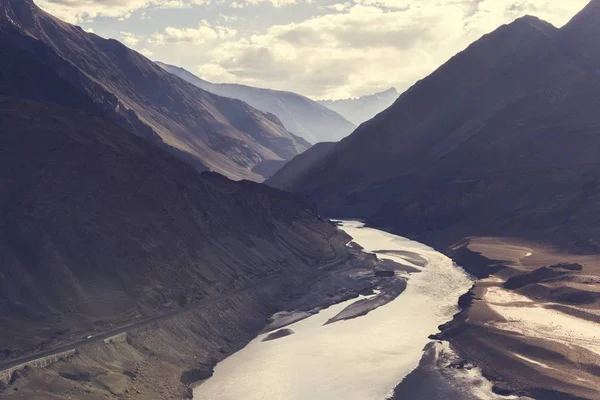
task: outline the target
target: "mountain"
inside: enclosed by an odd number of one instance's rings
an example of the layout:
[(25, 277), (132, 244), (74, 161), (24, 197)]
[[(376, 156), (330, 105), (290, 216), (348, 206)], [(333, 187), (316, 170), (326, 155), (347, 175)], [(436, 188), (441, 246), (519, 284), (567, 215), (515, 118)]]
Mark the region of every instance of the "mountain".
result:
[(273, 114), (263, 113), (240, 101), (214, 95), (198, 88), (168, 73), (141, 55), (114, 40), (107, 40), (57, 19), (38, 8), (31, 0), (0, 0), (0, 40), (3, 44), (2, 48), (0, 94), (53, 102), (78, 108), (106, 117), (123, 128), (168, 149), (200, 170), (209, 169), (236, 179), (249, 179), (261, 181), (265, 178), (251, 170), (265, 162), (289, 160), (309, 147), (308, 143), (288, 132)]
[(289, 131), (313, 143), (328, 141), (337, 141), (350, 134), (357, 127), (337, 113), (308, 98), (295, 93), (258, 88), (236, 84), (217, 84), (202, 80), (185, 69), (158, 62), (157, 64), (169, 72), (181, 78), (206, 91), (222, 96), (241, 100), (262, 111), (276, 115)]
[(330, 150), (334, 148), (337, 142), (324, 142), (318, 143), (305, 152), (297, 156), (279, 169), (273, 176), (265, 181), (266, 184), (273, 187), (279, 187), (292, 186), (303, 179), (304, 175), (308, 173), (313, 165), (321, 161), (326, 157)]
[(362, 96), (358, 98), (354, 98), (335, 100), (320, 100), (318, 103), (340, 114), (356, 125), (358, 125), (373, 118), (379, 113), (389, 107), (398, 98), (399, 94), (394, 87), (387, 90), (376, 94)]
[(363, 218), (369, 222), (443, 247), (466, 236), (515, 236), (547, 241), (578, 250), (597, 250), (600, 245), (600, 228), (595, 224), (600, 211), (600, 116), (597, 111), (600, 95), (597, 50), (600, 1), (595, 0), (562, 30), (531, 16), (521, 18), (483, 37), (404, 93), (391, 107), (363, 125), (329, 151), (326, 157), (317, 161), (298, 179), (287, 182), (276, 174), (271, 180), (277, 187), (311, 194), (329, 215)]
[(566, 25), (562, 29), (562, 37), (563, 45), (566, 51), (572, 48), (571, 56), (577, 59), (579, 64), (591, 70), (598, 70), (600, 63), (600, 50), (598, 46), (598, 36), (600, 33), (597, 18), (600, 13), (600, 2), (593, 0)]
[[(266, 278), (310, 271), (315, 264), (332, 259), (332, 238), (338, 234), (334, 225), (323, 221), (317, 216), (314, 203), (306, 197), (290, 194), (248, 181), (236, 182), (212, 172), (199, 173), (183, 161), (104, 118), (81, 110), (50, 103), (1, 96), (0, 101), (0, 339), (0, 360), (73, 340), (84, 332), (102, 331), (122, 323), (176, 310), (215, 295), (258, 282)], [(264, 314), (252, 323), (264, 326)], [(280, 282), (272, 285), (273, 294), (279, 293)], [(229, 321), (212, 327), (216, 333)], [(179, 341), (187, 336), (173, 333)]]
[[(215, 172), (200, 171), (210, 168), (235, 177), (261, 178), (255, 170), (272, 171), (273, 165), (309, 146), (285, 130), (275, 115), (263, 113), (240, 101), (210, 94), (174, 76), (117, 42), (90, 35), (39, 10), (30, 0), (0, 0), (0, 396), (26, 400), (131, 398), (136, 399), (191, 398), (191, 384), (210, 376), (213, 365), (249, 342), (264, 327), (266, 317), (284, 308), (287, 301), (307, 293), (328, 269), (347, 259), (349, 237), (318, 215), (314, 202), (308, 196), (287, 193), (247, 180), (233, 181)], [(354, 296), (366, 288), (357, 284), (353, 291), (346, 284), (322, 296)]]

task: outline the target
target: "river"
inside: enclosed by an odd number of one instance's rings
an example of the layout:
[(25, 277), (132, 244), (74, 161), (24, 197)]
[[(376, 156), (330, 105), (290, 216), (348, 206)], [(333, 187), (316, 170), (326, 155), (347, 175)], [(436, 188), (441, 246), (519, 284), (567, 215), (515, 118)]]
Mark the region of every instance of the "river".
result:
[(404, 377), (416, 368), (423, 354), (423, 347), (430, 342), (429, 335), (438, 332), (438, 326), (450, 320), (457, 311), (457, 299), (473, 285), (467, 274), (447, 257), (427, 246), (377, 229), (365, 228), (361, 222), (343, 221), (341, 227), (366, 251), (376, 253), (381, 258), (394, 260), (407, 264), (406, 260), (390, 254), (387, 251), (406, 251), (418, 254), (427, 260), (421, 272), (410, 275), (407, 288), (396, 300), (361, 317), (324, 326), (325, 322), (355, 300), (333, 306), (309, 318), (289, 326), (296, 334), (277, 340), (261, 342), (265, 335), (260, 335), (243, 349), (216, 365), (214, 376), (194, 390), (194, 400), (384, 400)]

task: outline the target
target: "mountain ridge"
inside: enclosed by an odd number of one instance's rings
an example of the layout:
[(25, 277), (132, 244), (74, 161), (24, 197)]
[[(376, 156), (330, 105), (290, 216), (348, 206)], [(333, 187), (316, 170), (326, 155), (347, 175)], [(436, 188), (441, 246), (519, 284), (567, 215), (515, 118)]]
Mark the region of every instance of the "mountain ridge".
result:
[[(3, 0), (0, 20), (4, 21), (0, 30), (15, 51), (22, 52), (31, 51), (31, 46), (44, 47), (49, 61), (40, 66), (69, 84), (74, 89), (93, 102), (101, 112), (121, 126), (164, 146), (201, 169), (208, 168), (237, 179), (251, 179), (259, 181), (265, 179), (251, 170), (264, 161), (289, 159), (310, 147), (306, 142), (300, 141), (286, 130), (278, 119), (263, 113), (242, 102), (213, 95), (167, 73), (138, 53), (111, 39), (105, 39), (59, 20), (32, 4)], [(35, 89), (39, 97), (45, 85), (40, 81)], [(3, 60), (4, 68), (10, 68), (11, 56)], [(46, 90), (46, 100), (57, 94)], [(1, 94), (20, 94), (5, 91)]]
[[(577, 206), (569, 223), (571, 232), (559, 229), (552, 221), (564, 218), (564, 204), (551, 202), (542, 213), (533, 204), (546, 204), (539, 193), (545, 192), (546, 199), (563, 194), (565, 202), (577, 203), (582, 186), (594, 193), (595, 172), (589, 170), (597, 161), (592, 150), (600, 146), (593, 134), (599, 123), (591, 109), (596, 97), (597, 81), (588, 67), (590, 58), (585, 63), (564, 46), (564, 35), (573, 28), (559, 29), (535, 17), (526, 16), (485, 35), (452, 58), (429, 76), (408, 89), (391, 107), (361, 126), (303, 174), (303, 178), (288, 185), (278, 180), (277, 174), (268, 181), (278, 182), (277, 187), (312, 195), (328, 215), (362, 218), (373, 224), (390, 228), (403, 235), (424, 240), (443, 246), (463, 236), (515, 234), (533, 238), (537, 235), (584, 249), (594, 248), (598, 234), (582, 215), (592, 212), (593, 206), (587, 202), (585, 210)], [(554, 181), (543, 174), (544, 169), (557, 175)], [(583, 241), (584, 231), (589, 238)]]
[(288, 130), (294, 134), (302, 137), (312, 143), (334, 140), (339, 140), (352, 132), (356, 127), (344, 117), (304, 96), (292, 92), (261, 88), (238, 84), (212, 83), (200, 78), (183, 68), (159, 62), (155, 62), (160, 67), (173, 74), (202, 89), (221, 96), (239, 99), (246, 102), (256, 108), (278, 116)]
[(367, 121), (374, 117), (392, 104), (398, 98), (399, 94), (393, 87), (381, 92), (354, 98), (331, 100), (317, 100), (318, 103), (339, 113), (357, 125)]

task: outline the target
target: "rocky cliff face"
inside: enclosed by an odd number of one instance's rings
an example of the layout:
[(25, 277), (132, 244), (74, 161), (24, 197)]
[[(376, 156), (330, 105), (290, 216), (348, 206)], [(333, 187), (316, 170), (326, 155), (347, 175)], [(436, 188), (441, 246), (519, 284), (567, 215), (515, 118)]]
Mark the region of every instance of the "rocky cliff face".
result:
[(235, 182), (214, 173), (200, 174), (182, 161), (103, 118), (83, 111), (48, 103), (2, 97), (0, 101), (0, 301), (1, 358), (12, 357), (45, 346), (66, 342), (85, 332), (107, 329), (111, 325), (176, 309), (215, 295), (251, 284), (271, 276), (287, 275), (309, 271), (313, 266), (335, 256), (328, 240), (338, 232), (334, 226), (319, 219), (313, 203), (307, 197), (293, 195), (250, 182)]
[(600, 243), (600, 233), (592, 217), (600, 212), (596, 200), (600, 195), (598, 169), (600, 142), (600, 120), (594, 106), (599, 100), (600, 84), (594, 69), (593, 44), (598, 42), (592, 31), (596, 28), (598, 1), (594, 2), (561, 30), (534, 17), (524, 17), (483, 37), (402, 95), (393, 106), (362, 126), (352, 135), (338, 144), (300, 180), (280, 187), (312, 194), (329, 214), (366, 218), (372, 223), (392, 227), (402, 234), (446, 244), (450, 241), (473, 235), (516, 235), (550, 240), (582, 249), (597, 248)]
[(209, 92), (222, 96), (241, 100), (260, 110), (276, 115), (289, 131), (313, 143), (328, 141), (337, 141), (347, 136), (356, 128), (354, 124), (338, 113), (308, 98), (295, 93), (259, 88), (236, 84), (217, 84), (202, 80), (185, 69), (159, 62), (158, 64), (167, 71)]
[[(39, 9), (29, 0), (0, 0), (0, 40), (3, 44), (2, 49), (0, 94), (45, 100), (79, 107), (87, 110), (91, 108), (123, 128), (160, 144), (201, 170), (207, 168), (235, 179), (245, 178), (260, 181), (265, 178), (251, 170), (265, 161), (289, 160), (310, 146), (287, 131), (276, 117), (257, 110), (242, 102), (213, 95), (169, 74), (149, 60), (114, 40), (107, 40), (59, 20)], [(65, 94), (57, 90), (57, 83), (64, 87)]]

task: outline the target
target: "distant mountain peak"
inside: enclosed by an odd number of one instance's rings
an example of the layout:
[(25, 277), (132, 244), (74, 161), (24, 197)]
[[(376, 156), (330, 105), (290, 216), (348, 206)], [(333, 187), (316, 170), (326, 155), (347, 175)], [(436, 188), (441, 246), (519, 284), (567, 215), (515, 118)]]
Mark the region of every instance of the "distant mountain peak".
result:
[(398, 95), (397, 89), (395, 87), (391, 87), (387, 89), (379, 92), (370, 94), (360, 95), (362, 96), (353, 97), (341, 98), (333, 100), (321, 99), (315, 101), (322, 103), (327, 103), (345, 101), (349, 101), (370, 98), (374, 98), (378, 96), (387, 95)]
[(200, 78), (183, 68), (156, 61), (157, 65), (165, 70), (206, 91), (222, 96), (241, 100), (262, 111), (277, 117), (277, 121), (281, 121), (286, 128), (293, 134), (313, 143), (325, 141), (335, 141), (340, 140), (352, 132), (356, 126), (336, 112), (304, 96), (291, 92), (247, 86), (242, 84), (224, 83), (213, 83)]
[(320, 100), (317, 102), (326, 107), (339, 113), (350, 121), (358, 125), (370, 119), (388, 107), (398, 98), (399, 94), (395, 88), (392, 87), (386, 90), (372, 94), (369, 94), (354, 98), (341, 99), (335, 100)]

